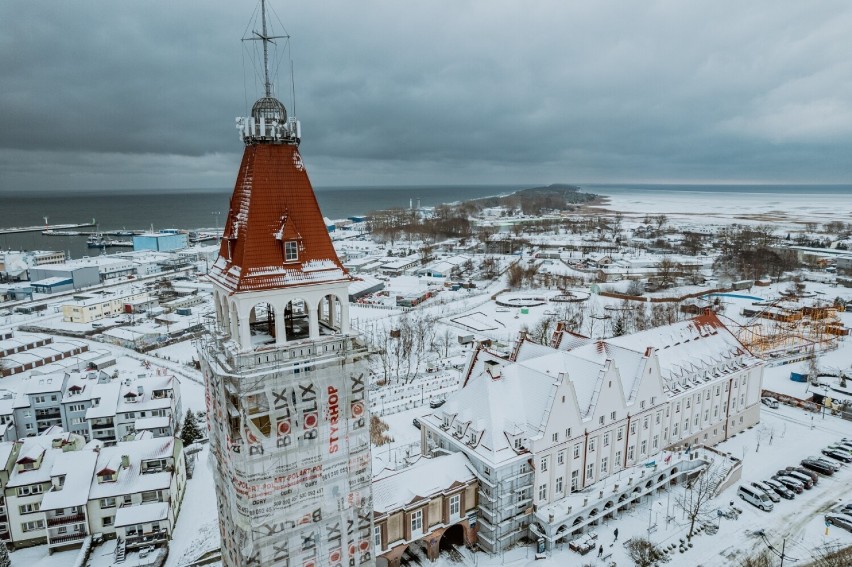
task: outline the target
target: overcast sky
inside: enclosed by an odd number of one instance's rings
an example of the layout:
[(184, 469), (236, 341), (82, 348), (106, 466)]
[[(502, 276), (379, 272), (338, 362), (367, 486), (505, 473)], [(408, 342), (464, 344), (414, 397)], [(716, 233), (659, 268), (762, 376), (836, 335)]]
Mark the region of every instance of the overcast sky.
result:
[[(852, 2), (839, 1), (526, 1), (269, 1), (291, 36), (298, 112), (303, 130), (302, 152), (315, 185), (591, 182), (740, 182), (851, 183), (852, 171)], [(254, 1), (0, 1), (0, 192), (52, 189), (227, 188), (233, 184), (242, 150), (233, 121), (261, 94), (248, 48), (240, 41), (256, 8)], [(289, 66), (285, 56), (277, 80), (279, 96), (291, 110)]]

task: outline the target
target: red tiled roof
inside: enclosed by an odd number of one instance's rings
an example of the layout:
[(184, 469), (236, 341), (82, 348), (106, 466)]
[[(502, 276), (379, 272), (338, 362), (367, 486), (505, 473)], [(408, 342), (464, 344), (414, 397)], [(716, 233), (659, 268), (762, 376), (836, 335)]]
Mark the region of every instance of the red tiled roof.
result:
[[(210, 270), (210, 277), (231, 292), (266, 290), (295, 286), (352, 280), (337, 257), (306, 171), (297, 147), (293, 145), (260, 143), (246, 146), (232, 198), (218, 258)], [(285, 262), (284, 245), (285, 241), (297, 241), (299, 248), (297, 261)]]

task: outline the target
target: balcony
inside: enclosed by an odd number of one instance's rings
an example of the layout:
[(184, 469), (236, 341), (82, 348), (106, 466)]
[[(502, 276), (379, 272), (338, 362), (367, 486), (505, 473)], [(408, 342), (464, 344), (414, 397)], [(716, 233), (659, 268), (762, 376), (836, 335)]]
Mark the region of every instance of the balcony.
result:
[(46, 411), (42, 412), (37, 410), (35, 416), (37, 420), (61, 419), (61, 413), (58, 409), (54, 411)]
[(93, 430), (101, 430), (105, 429), (114, 428), (114, 424), (111, 422), (103, 423), (97, 422), (99, 423), (92, 423), (91, 426)]
[(166, 530), (161, 529), (161, 530), (139, 534), (129, 535), (126, 538), (126, 546), (129, 548), (164, 542), (168, 540), (169, 535)]
[(84, 531), (49, 538), (48, 546), (64, 545), (69, 543), (80, 542), (87, 537), (88, 534)]
[(71, 524), (78, 523), (85, 523), (86, 521), (85, 515), (81, 513), (68, 516), (59, 516), (51, 517), (47, 518), (47, 526), (51, 527)]

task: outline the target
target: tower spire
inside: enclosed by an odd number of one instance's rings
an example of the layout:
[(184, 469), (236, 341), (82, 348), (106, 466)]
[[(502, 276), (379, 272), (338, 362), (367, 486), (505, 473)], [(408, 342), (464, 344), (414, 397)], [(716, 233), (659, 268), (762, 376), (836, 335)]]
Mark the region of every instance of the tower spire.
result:
[(244, 41), (262, 41), (263, 45), (264, 90), (264, 97), (273, 97), (273, 90), (269, 70), (269, 43), (275, 44), (275, 39), (289, 39), (289, 35), (269, 35), (267, 21), (266, 0), (261, 0), (261, 32), (255, 30), (252, 32), (254, 37), (250, 37), (244, 38)]

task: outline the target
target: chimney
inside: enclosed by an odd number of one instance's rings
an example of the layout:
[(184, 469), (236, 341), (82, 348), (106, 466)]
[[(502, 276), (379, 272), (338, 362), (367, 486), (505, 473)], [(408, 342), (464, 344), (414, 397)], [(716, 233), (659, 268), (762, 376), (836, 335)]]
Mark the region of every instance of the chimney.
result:
[(121, 458), (121, 466), (126, 469), (129, 468), (130, 464), (129, 455), (122, 455)]

